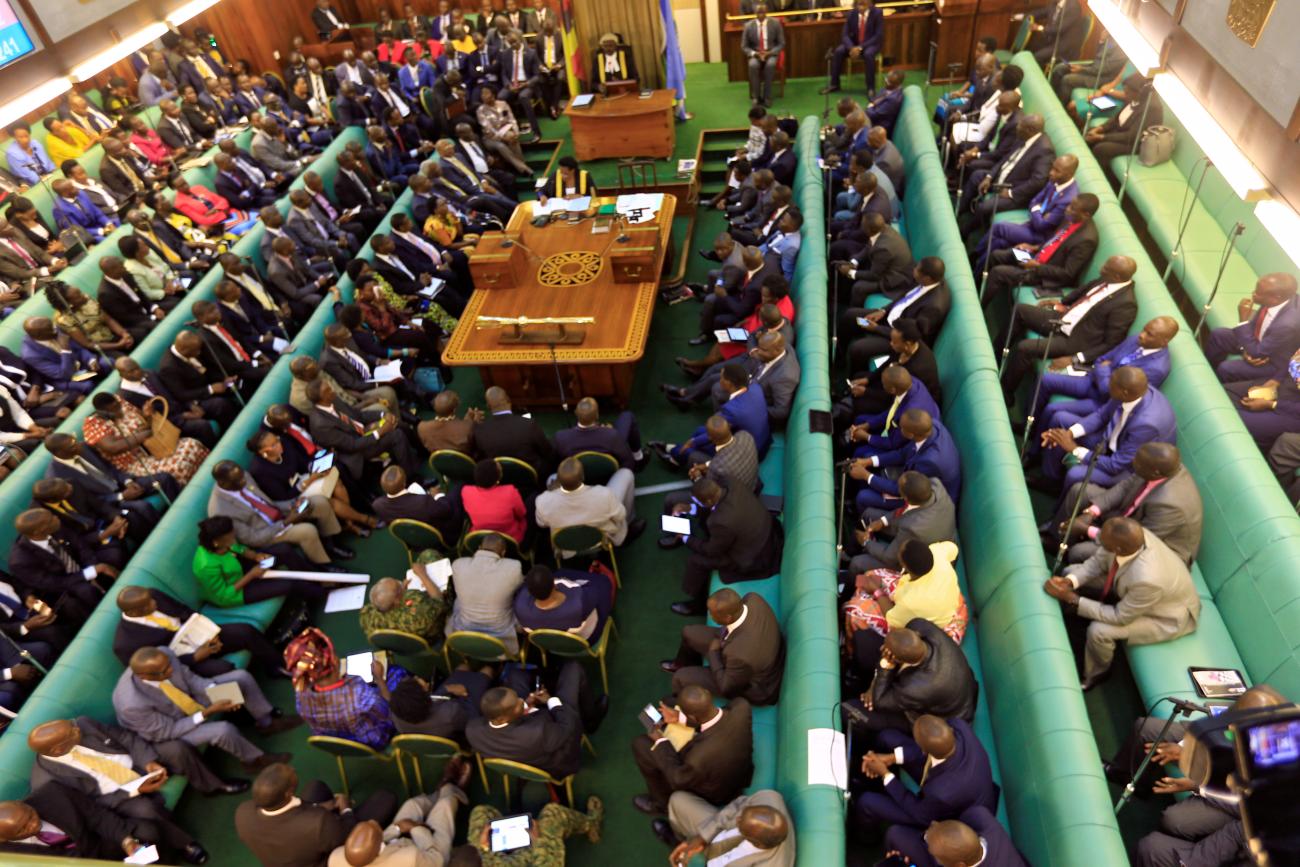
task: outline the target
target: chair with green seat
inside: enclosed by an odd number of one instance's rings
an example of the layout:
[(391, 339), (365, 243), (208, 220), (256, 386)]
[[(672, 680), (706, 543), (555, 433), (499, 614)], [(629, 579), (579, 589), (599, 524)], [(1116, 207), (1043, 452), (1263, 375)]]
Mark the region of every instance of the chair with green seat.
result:
[(465, 453), (452, 449), (441, 449), (433, 452), (429, 459), (429, 466), (441, 476), (445, 488), (451, 482), (469, 483), (473, 482), (473, 473), (475, 465), (474, 459)]
[(1025, 14), (1016, 35), (1013, 39), (1009, 50), (995, 50), (995, 55), (1000, 65), (1005, 65), (1011, 62), (1012, 57), (1023, 50), (1033, 30), (1034, 16), (1030, 14)]
[(617, 636), (617, 630), (611, 615), (607, 620), (600, 636), (594, 646), (586, 639), (576, 634), (561, 630), (539, 629), (528, 632), (528, 644), (537, 648), (541, 655), (543, 667), (547, 665), (548, 654), (570, 658), (593, 658), (599, 661), (604, 692), (609, 693), (606, 657), (611, 636)]
[(453, 551), (454, 546), (448, 545), (442, 534), (436, 527), (414, 519), (400, 518), (393, 521), (388, 527), (389, 533), (403, 545), (408, 558), (408, 565), (413, 565), (422, 552), (429, 549), (448, 554)]
[(538, 486), (538, 471), (525, 461), (511, 457), (498, 457), (493, 459), (500, 469), (502, 483), (513, 485), (521, 491), (536, 490)]
[(499, 536), (505, 544), (507, 558), (519, 560), (526, 564), (531, 564), (532, 557), (523, 553), (518, 543), (510, 535), (493, 530), (471, 530), (463, 537), (460, 547), (463, 556), (472, 556), (480, 546), (483, 540), (491, 535)]
[(378, 629), (368, 635), (368, 642), (377, 649), (384, 650), (397, 655), (408, 657), (417, 657), (433, 654), (433, 648), (425, 638), (419, 635), (401, 630), (389, 629)]
[(538, 767), (506, 759), (485, 757), (479, 755), (478, 760), (480, 775), (486, 778), (487, 771), (491, 770), (501, 774), (503, 786), (507, 802), (510, 803), (510, 778), (515, 777), (528, 782), (537, 782), (546, 784), (554, 789), (563, 788), (567, 799), (568, 806), (573, 807), (573, 774), (561, 779), (557, 779)]
[[(409, 757), (414, 769), (416, 784), (415, 791), (419, 793), (425, 792), (422, 771), (422, 759), (428, 759), (438, 761), (444, 761), (459, 756), (468, 758), (471, 754), (452, 739), (431, 735), (414, 733), (396, 735), (389, 744), (405, 789), (410, 792), (405, 766), (405, 759)], [(491, 792), (487, 775), (480, 762), (479, 768), (485, 792)]]
[(515, 654), (510, 653), (501, 639), (486, 633), (469, 630), (458, 630), (447, 635), (443, 645), (444, 660), (448, 671), (452, 670), (451, 654), (455, 653), (461, 657), (478, 661), (493, 662), (516, 659), (523, 663), (526, 653), (526, 647), (521, 645), (519, 652)]
[(342, 784), (343, 794), (350, 795), (349, 785), (346, 772), (345, 759), (369, 760), (388, 763), (394, 758), (363, 743), (344, 738), (322, 735), (313, 735), (308, 737), (308, 745), (335, 757)]
[(591, 485), (605, 485), (619, 468), (618, 461), (611, 455), (603, 452), (593, 451), (581, 451), (574, 455), (583, 467), (585, 483)]
[(566, 559), (577, 556), (596, 556), (602, 551), (607, 552), (613, 573), (615, 586), (621, 588), (621, 580), (613, 543), (607, 534), (597, 527), (589, 525), (575, 525), (553, 529), (551, 533), (551, 542), (557, 565)]

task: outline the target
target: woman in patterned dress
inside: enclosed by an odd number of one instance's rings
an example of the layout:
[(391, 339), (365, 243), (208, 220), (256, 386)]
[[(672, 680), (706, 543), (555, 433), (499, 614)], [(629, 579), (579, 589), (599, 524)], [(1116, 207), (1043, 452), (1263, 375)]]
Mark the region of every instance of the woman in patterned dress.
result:
[(161, 473), (169, 474), (182, 486), (188, 483), (209, 453), (207, 448), (197, 440), (186, 437), (180, 438), (172, 455), (161, 458), (155, 457), (142, 445), (152, 434), (148, 415), (153, 415), (150, 407), (147, 415), (130, 403), (108, 393), (100, 393), (93, 398), (94, 412), (83, 422), (83, 433), (86, 444), (94, 448), (118, 470), (133, 476), (143, 476)]

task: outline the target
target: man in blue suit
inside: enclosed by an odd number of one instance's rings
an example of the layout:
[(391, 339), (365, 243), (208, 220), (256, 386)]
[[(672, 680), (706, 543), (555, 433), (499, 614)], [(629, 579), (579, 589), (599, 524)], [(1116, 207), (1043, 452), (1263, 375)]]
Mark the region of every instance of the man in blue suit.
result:
[[(1112, 374), (1109, 385), (1110, 400), (1083, 419), (1066, 413), (1057, 413), (1057, 423), (1069, 426), (1049, 429), (1042, 434), (1040, 441), (1044, 449), (1042, 467), (1044, 475), (1051, 480), (1064, 480), (1063, 490), (1068, 490), (1083, 480), (1094, 451), (1098, 452), (1091, 478), (1093, 484), (1108, 487), (1132, 470), (1132, 460), (1139, 447), (1148, 442), (1176, 443), (1177, 425), (1174, 413), (1167, 399), (1156, 389), (1149, 387), (1147, 375), (1138, 367), (1121, 367)], [(1079, 462), (1067, 471), (1064, 463), (1066, 455), (1073, 455)]]
[[(1150, 320), (1138, 334), (1130, 336), (1108, 352), (1099, 357), (1083, 375), (1052, 372), (1073, 370), (1075, 359), (1061, 358), (1053, 360), (1049, 371), (1043, 375), (1038, 404), (1032, 415), (1039, 420), (1038, 431), (1064, 426), (1056, 422), (1056, 416), (1063, 412), (1080, 419), (1096, 410), (1109, 399), (1109, 386), (1112, 373), (1120, 367), (1129, 366), (1141, 369), (1147, 376), (1149, 386), (1158, 389), (1170, 372), (1169, 343), (1178, 332), (1178, 323), (1172, 317), (1162, 316)], [(1068, 396), (1074, 400), (1048, 404), (1049, 399), (1056, 395)]]
[[(941, 481), (955, 504), (959, 499), (961, 482), (960, 459), (955, 442), (944, 426), (924, 410), (912, 409), (903, 414), (900, 424), (901, 434), (907, 442), (899, 449), (868, 456), (855, 453), (849, 476), (866, 485), (856, 494), (855, 501), (859, 514), (869, 509), (894, 509), (904, 505), (896, 479), (896, 475), (911, 470)], [(897, 468), (895, 479), (882, 474), (879, 470), (888, 467)]]
[(84, 230), (95, 240), (111, 232), (117, 227), (118, 223), (108, 218), (91, 200), (86, 192), (78, 190), (69, 179), (58, 179), (51, 186), (55, 194), (52, 206), (53, 215), (58, 228), (65, 229), (76, 226)]
[(908, 370), (899, 364), (884, 369), (881, 380), (883, 389), (895, 398), (890, 405), (879, 413), (857, 416), (846, 434), (847, 443), (864, 446), (860, 456), (866, 456), (902, 449), (907, 443), (901, 431), (901, 421), (904, 414), (911, 409), (925, 410), (933, 421), (941, 421), (940, 409), (923, 382), (912, 377)]
[(833, 51), (829, 85), (819, 90), (821, 94), (839, 91), (842, 72), (847, 59), (861, 59), (864, 63), (866, 90), (868, 94), (874, 93), (876, 85), (875, 77), (877, 57), (883, 42), (883, 12), (875, 6), (873, 0), (856, 0), (854, 8), (846, 18), (840, 43)]
[(405, 63), (398, 71), (397, 76), (399, 89), (409, 104), (419, 105), (419, 95), (422, 88), (427, 87), (432, 88), (437, 77), (433, 65), (422, 59), (414, 48), (407, 48), (404, 57)]
[[(105, 371), (100, 371), (100, 362), (94, 354), (70, 340), (68, 336), (58, 331), (48, 317), (33, 317), (26, 320), (23, 325), (25, 335), (20, 346), (20, 358), (38, 374), (47, 385), (58, 391), (85, 395), (93, 390)], [(94, 377), (81, 377), (86, 372), (97, 373)]]
[(953, 867), (977, 864), (981, 867), (1028, 867), (1008, 833), (998, 821), (994, 812), (982, 805), (965, 810), (958, 818), (932, 823), (925, 831), (905, 825), (893, 825), (885, 835), (885, 850), (900, 852), (914, 867)]
[[(1300, 346), (1300, 303), (1297, 299), (1297, 281), (1294, 275), (1283, 273), (1270, 273), (1259, 278), (1252, 296), (1238, 303), (1240, 324), (1232, 328), (1217, 328), (1212, 330), (1205, 348), (1207, 358), (1222, 382), (1275, 378), (1288, 379), (1287, 367), (1291, 357)], [(1228, 355), (1241, 355), (1240, 359), (1228, 360)]]
[[(772, 443), (766, 398), (762, 389), (751, 385), (749, 375), (741, 364), (733, 362), (723, 367), (719, 385), (729, 396), (718, 412), (729, 424), (733, 431), (746, 431), (753, 437), (760, 461)], [(714, 454), (714, 445), (708, 436), (705, 426), (699, 426), (689, 439), (680, 444), (670, 446), (662, 442), (651, 442), (650, 446), (660, 458), (676, 468), (690, 461), (692, 453), (697, 453), (706, 459)]]
[(1078, 194), (1079, 188), (1074, 178), (1078, 165), (1078, 158), (1070, 153), (1056, 157), (1051, 166), (1047, 182), (1029, 202), (1029, 219), (1023, 223), (998, 222), (988, 230), (992, 235), (991, 247), (988, 233), (979, 241), (975, 269), (981, 269), (989, 252), (1009, 248), (1021, 244), (1041, 245), (1051, 237), (1062, 224), (1068, 207)]
[(883, 127), (888, 137), (893, 137), (894, 127), (902, 108), (903, 96), (904, 73), (899, 70), (892, 70), (885, 77), (885, 89), (879, 92), (871, 99), (866, 108), (870, 127)]
[[(858, 796), (853, 805), (853, 819), (860, 827), (869, 828), (879, 822), (923, 828), (936, 821), (953, 819), (972, 807), (983, 807), (991, 811), (996, 810), (1000, 790), (993, 779), (989, 758), (969, 724), (956, 716), (948, 721), (926, 714), (915, 719), (910, 736), (891, 728), (881, 732), (879, 740), (890, 752), (868, 752), (862, 760), (862, 770), (869, 778), (882, 780), (884, 792), (868, 791)], [(919, 786), (914, 794), (899, 779), (896, 772), (901, 766)]]

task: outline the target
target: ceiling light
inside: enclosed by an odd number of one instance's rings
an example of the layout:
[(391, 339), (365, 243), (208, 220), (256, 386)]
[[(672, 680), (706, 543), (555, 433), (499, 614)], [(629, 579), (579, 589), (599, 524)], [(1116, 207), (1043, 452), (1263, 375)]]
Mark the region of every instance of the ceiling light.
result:
[(1300, 214), (1286, 202), (1275, 199), (1258, 202), (1255, 209), (1255, 215), (1262, 225), (1282, 248), (1296, 266), (1300, 268)]
[(166, 15), (166, 19), (173, 27), (177, 27), (181, 24), (217, 4), (221, 0), (192, 0)]
[(59, 77), (48, 81), (43, 84), (0, 106), (0, 127), (5, 127), (57, 99), (72, 88), (72, 82), (66, 77)]
[(169, 30), (165, 22), (156, 22), (131, 34), (109, 48), (83, 61), (73, 68), (70, 74), (76, 81), (85, 81), (159, 38), (163, 34)]
[(1160, 52), (1139, 32), (1130, 18), (1120, 11), (1114, 0), (1091, 0), (1088, 5), (1089, 9), (1137, 70), (1146, 76), (1150, 76), (1161, 67)]

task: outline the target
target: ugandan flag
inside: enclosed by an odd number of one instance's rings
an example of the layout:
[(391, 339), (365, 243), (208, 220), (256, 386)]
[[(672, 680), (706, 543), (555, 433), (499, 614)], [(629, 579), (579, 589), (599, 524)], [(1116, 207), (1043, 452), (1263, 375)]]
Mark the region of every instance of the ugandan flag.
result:
[(584, 84), (585, 76), (581, 49), (576, 30), (571, 0), (561, 0), (560, 7), (562, 39), (567, 60), (567, 69), (570, 94), (575, 95), (585, 92)]

